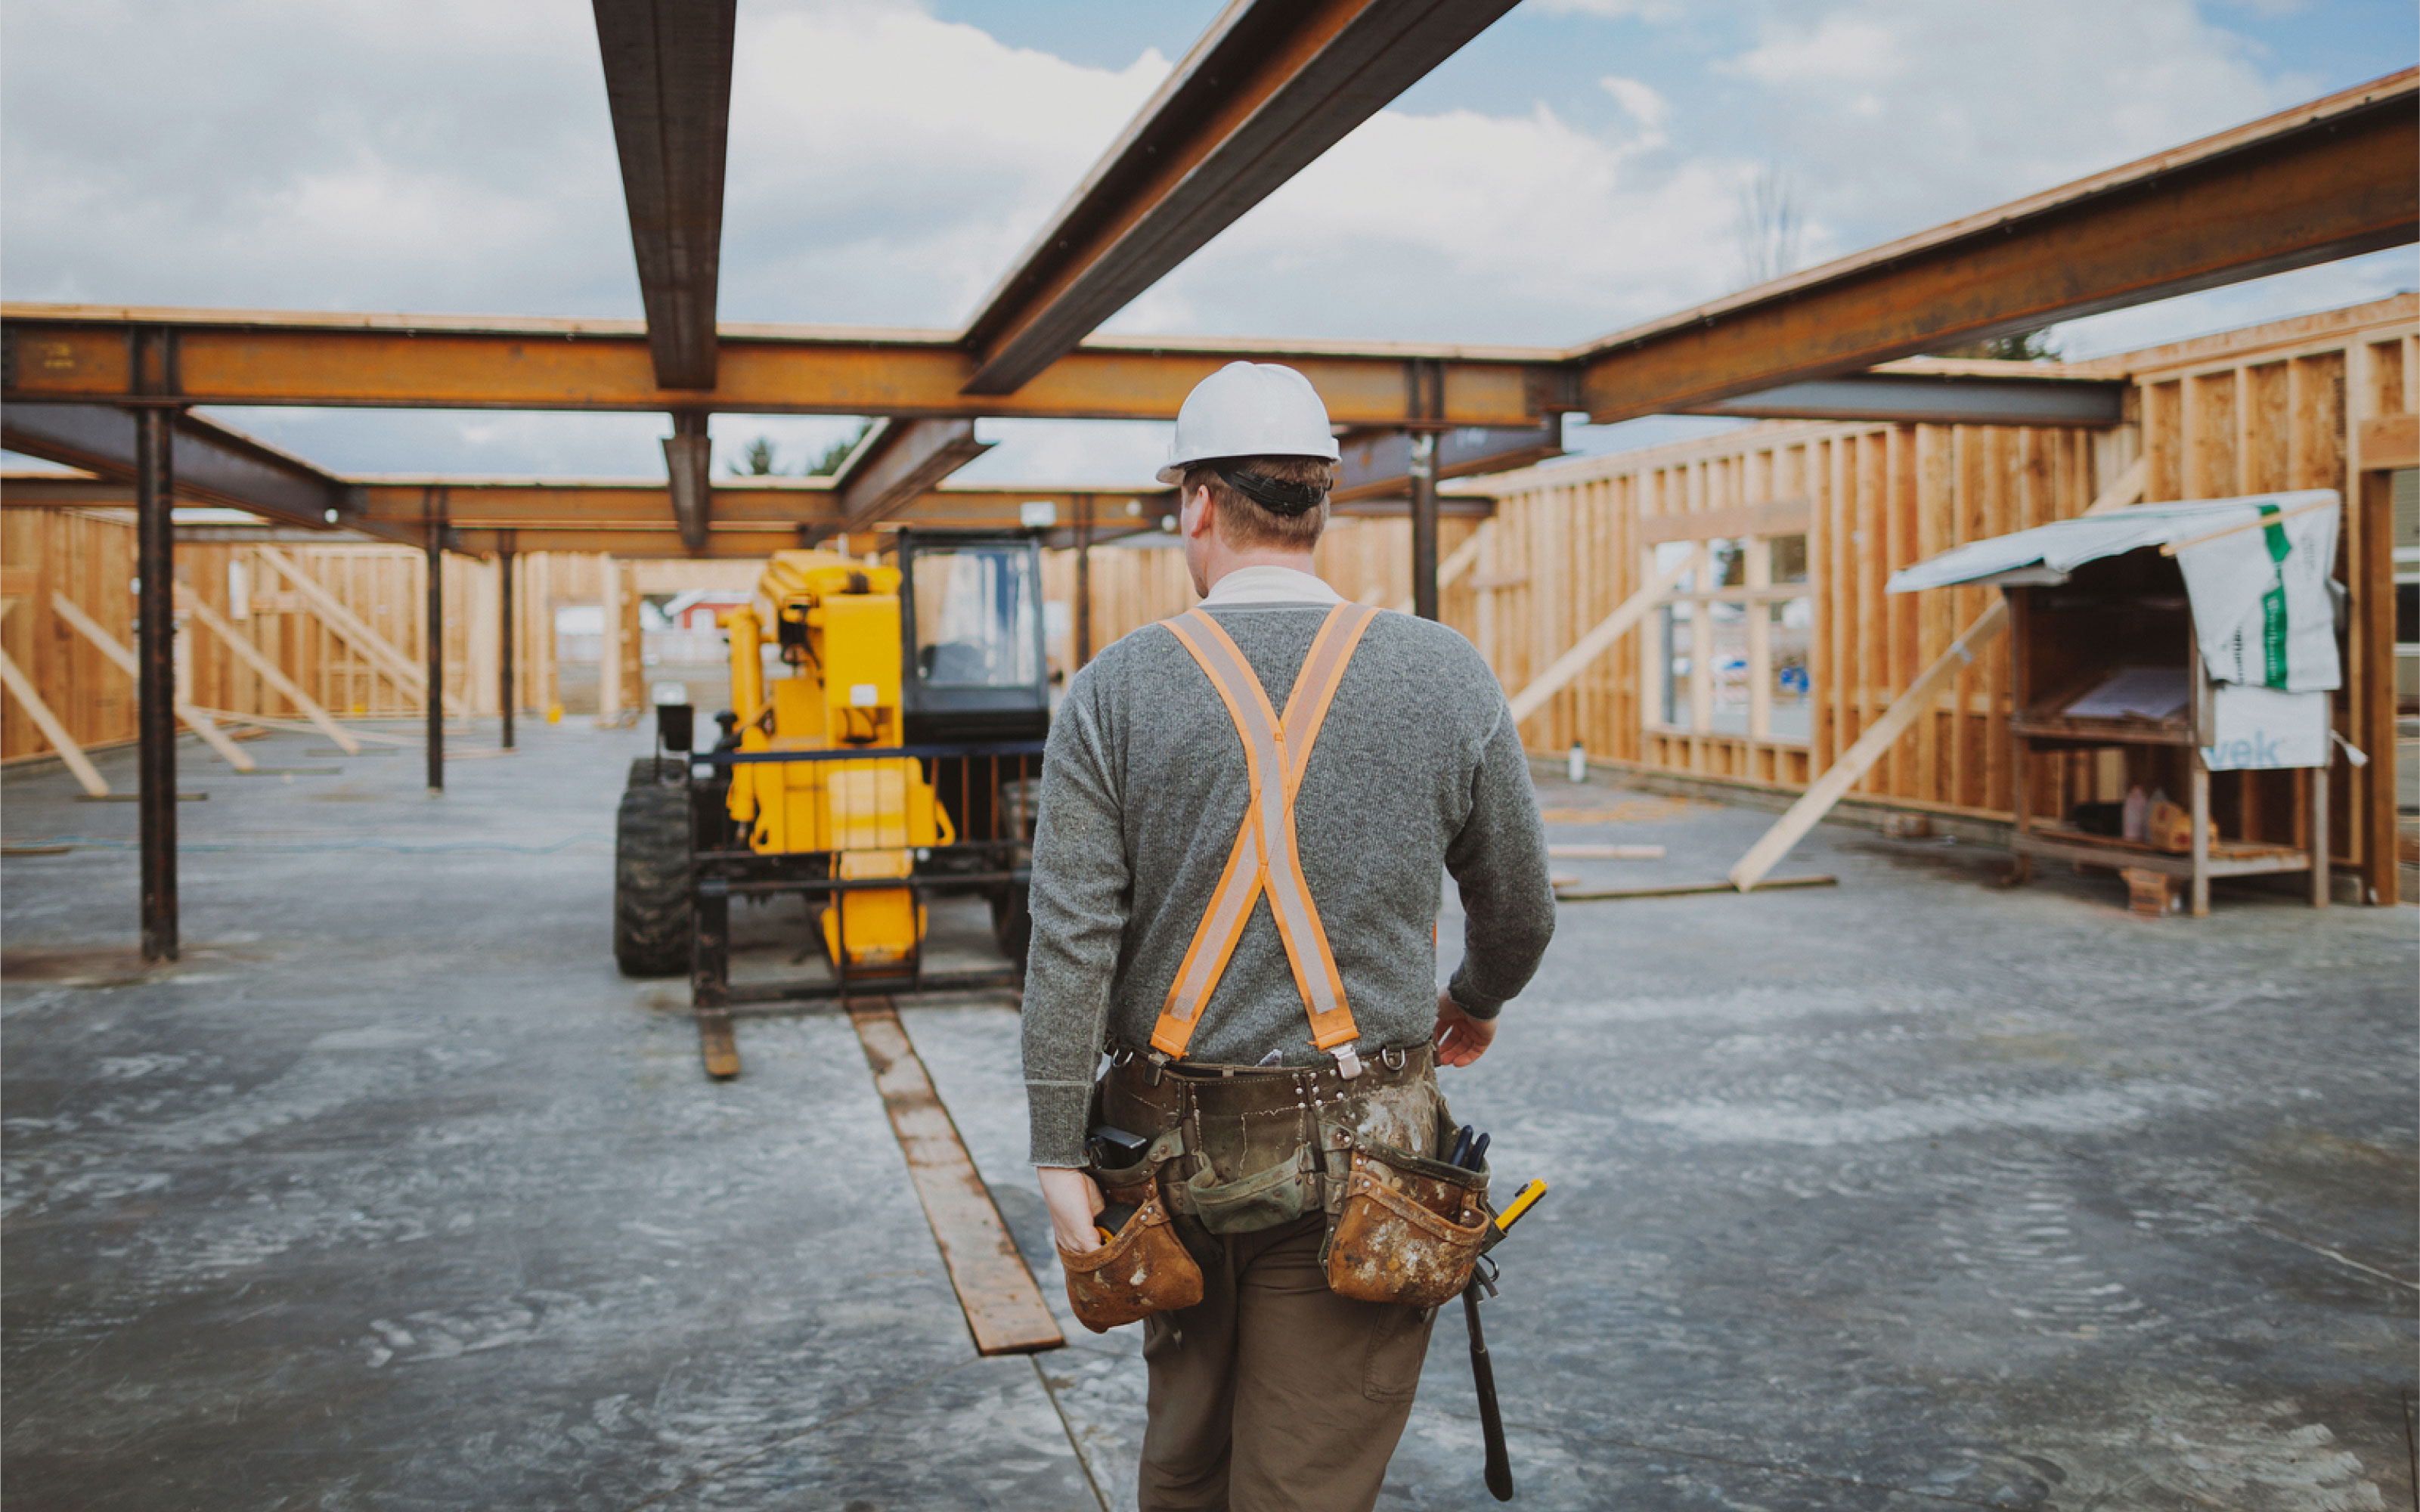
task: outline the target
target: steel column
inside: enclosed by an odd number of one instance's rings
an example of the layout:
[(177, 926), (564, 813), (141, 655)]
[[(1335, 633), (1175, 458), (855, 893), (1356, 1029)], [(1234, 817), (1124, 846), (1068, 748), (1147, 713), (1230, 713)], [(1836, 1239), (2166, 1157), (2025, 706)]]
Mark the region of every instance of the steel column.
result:
[(165, 408), (146, 408), (135, 413), (138, 710), (141, 950), (146, 961), (175, 960), (179, 954), (177, 858), (177, 788), (174, 641), (173, 413)]
[(443, 794), (443, 698), (442, 504), (443, 489), (429, 489), (425, 495), (425, 532), (426, 586), (425, 642), (427, 786), (432, 797)]
[(711, 446), (706, 412), (685, 410), (673, 413), (675, 434), (663, 440), (672, 511), (685, 548), (694, 553), (706, 551), (714, 501), (710, 475)]
[(1435, 460), (1437, 437), (1435, 431), (1423, 431), (1413, 437), (1409, 465), (1411, 502), (1413, 593), (1415, 613), (1421, 619), (1438, 619), (1438, 523), (1439, 514)]
[(1076, 668), (1080, 669), (1089, 662), (1092, 653), (1091, 573), (1090, 561), (1093, 531), (1094, 501), (1090, 495), (1083, 495), (1077, 501), (1074, 627)]
[(1221, 8), (1220, 14), (990, 294), (964, 337), (981, 364), (967, 384), (970, 394), (1012, 395), (1073, 349), (1090, 333), (1512, 8), (1510, 0), (1246, 0)]
[[(500, 585), (500, 655), (499, 686), (502, 727), (501, 743), (504, 750), (515, 749), (516, 671), (515, 616), (515, 551), (508, 543), (498, 552)], [(511, 532), (505, 532), (505, 540), (510, 543)]]

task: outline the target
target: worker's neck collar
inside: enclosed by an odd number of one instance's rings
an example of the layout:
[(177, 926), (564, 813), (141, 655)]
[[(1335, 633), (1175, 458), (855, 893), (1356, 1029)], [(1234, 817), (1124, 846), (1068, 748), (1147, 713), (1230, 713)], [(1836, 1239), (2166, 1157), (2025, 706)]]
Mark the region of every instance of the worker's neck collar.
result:
[(1311, 570), (1311, 557), (1307, 552), (1295, 559), (1296, 566), (1264, 560), (1233, 568), (1215, 580), (1202, 601), (1205, 607), (1254, 603), (1306, 603), (1333, 604), (1344, 601), (1338, 592)]

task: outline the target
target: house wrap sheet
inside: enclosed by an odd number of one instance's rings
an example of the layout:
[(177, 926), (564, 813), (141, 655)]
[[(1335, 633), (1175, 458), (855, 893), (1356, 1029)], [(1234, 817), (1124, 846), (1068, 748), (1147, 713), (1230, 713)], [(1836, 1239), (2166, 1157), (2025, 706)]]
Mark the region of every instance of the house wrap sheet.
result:
[(2331, 579), (2341, 505), (2335, 491), (2321, 489), (2190, 503), (2142, 505), (1971, 542), (1892, 574), (1887, 586), (1894, 593), (1967, 583), (2034, 568), (2065, 573), (2086, 562), (2135, 550), (2197, 539), (2230, 527), (2277, 517), (2267, 528), (2243, 529), (2179, 551), (2200, 650), (2211, 676), (2220, 682), (2299, 692), (2334, 690), (2341, 683)]
[(2331, 584), (2342, 503), (2335, 491), (2322, 489), (2194, 503), (2141, 505), (1972, 542), (1893, 574), (1887, 589), (1895, 593), (1976, 581), (2039, 568), (2064, 575), (2086, 562), (2143, 548), (2183, 542), (2176, 555), (2186, 583), (2198, 649), (2215, 687), (2213, 744), (2200, 748), (2206, 768), (2213, 771), (2325, 765), (2329, 750), (2329, 693), (2342, 684)]

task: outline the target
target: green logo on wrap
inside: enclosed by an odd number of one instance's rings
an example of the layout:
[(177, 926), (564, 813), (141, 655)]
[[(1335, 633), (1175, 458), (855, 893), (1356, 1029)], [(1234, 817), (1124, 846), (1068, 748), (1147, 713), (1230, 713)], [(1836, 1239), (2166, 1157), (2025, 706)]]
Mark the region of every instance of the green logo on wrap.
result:
[(2281, 510), (2277, 505), (2266, 504), (2257, 507), (2264, 524), (2263, 533), (2274, 574), (2273, 585), (2262, 599), (2263, 621), (2264, 685), (2280, 691), (2288, 687), (2287, 640), (2288, 636), (2287, 600), (2281, 566), (2292, 549), (2281, 522)]

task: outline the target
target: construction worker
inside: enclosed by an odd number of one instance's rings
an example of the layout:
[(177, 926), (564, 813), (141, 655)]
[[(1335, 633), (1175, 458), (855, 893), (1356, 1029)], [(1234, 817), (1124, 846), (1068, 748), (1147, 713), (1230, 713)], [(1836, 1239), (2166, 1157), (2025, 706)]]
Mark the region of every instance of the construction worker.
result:
[[(1444, 1166), (1447, 1122), (1433, 1067), (1471, 1065), (1495, 1038), (1498, 1008), (1525, 987), (1549, 941), (1555, 915), (1542, 823), (1518, 735), (1497, 680), (1467, 640), (1441, 625), (1344, 601), (1311, 568), (1340, 454), (1318, 394), (1290, 367), (1233, 363), (1202, 382), (1183, 404), (1164, 480), (1182, 488), (1180, 531), (1200, 608), (1120, 639), (1071, 679), (1049, 735), (1032, 867), (1032, 937), (1022, 1013), (1032, 1152), (1078, 1317), (1096, 1329), (1142, 1316), (1150, 1395), (1138, 1496), (1141, 1508), (1371, 1508), (1410, 1411), (1438, 1295), (1460, 1288), (1484, 1221), (1482, 1178)], [(1351, 1257), (1332, 1236), (1386, 1161), (1445, 1199), (1438, 1217), (1365, 1226)], [(1463, 959), (1445, 990), (1437, 990), (1435, 924), (1444, 873), (1457, 880), (1465, 915)], [(1388, 1290), (1394, 1272), (1427, 1276), (1426, 1288)]]

